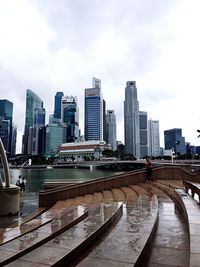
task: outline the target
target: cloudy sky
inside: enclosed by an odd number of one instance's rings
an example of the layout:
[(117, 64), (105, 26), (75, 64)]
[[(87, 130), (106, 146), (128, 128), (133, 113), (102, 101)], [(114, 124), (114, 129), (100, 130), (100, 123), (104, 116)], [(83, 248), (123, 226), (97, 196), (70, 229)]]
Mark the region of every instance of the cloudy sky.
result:
[(117, 122), (117, 139), (124, 142), (123, 121), (123, 105), (126, 81), (135, 80), (137, 85), (140, 110), (148, 112), (148, 117), (160, 121), (160, 137), (162, 147), (164, 143), (164, 130), (175, 128), (182, 128), (182, 133), (186, 140), (194, 145), (200, 145), (200, 141), (197, 137), (196, 129), (200, 128), (200, 111), (199, 107), (200, 97), (200, 77), (199, 73), (200, 57), (200, 18), (199, 14), (200, 6), (200, 1), (196, 0), (100, 0), (0, 0), (0, 99), (8, 99), (14, 103), (14, 121), (18, 128), (17, 150), (20, 152), (25, 119), (25, 107), (26, 89), (30, 88), (41, 97), (47, 112), (47, 119), (54, 109), (54, 96), (57, 91), (63, 91), (65, 95), (73, 95), (78, 97), (81, 130), (83, 135), (83, 119), (84, 89), (92, 86), (92, 76), (102, 79), (102, 89), (103, 97), (106, 101), (106, 108), (115, 110)]

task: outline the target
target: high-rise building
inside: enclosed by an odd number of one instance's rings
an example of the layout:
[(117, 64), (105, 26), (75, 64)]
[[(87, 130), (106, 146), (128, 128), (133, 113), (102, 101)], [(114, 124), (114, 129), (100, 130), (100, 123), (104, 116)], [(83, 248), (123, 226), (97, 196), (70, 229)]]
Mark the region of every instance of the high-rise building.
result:
[(15, 130), (13, 124), (13, 103), (8, 100), (4, 99), (0, 100), (0, 136), (4, 145), (5, 151), (6, 149), (7, 154), (12, 155), (14, 155), (15, 151), (13, 148), (16, 147), (16, 136), (13, 135), (13, 131)]
[(140, 157), (140, 138), (139, 117), (139, 102), (137, 99), (137, 93), (136, 82), (134, 81), (128, 81), (126, 84), (125, 92), (124, 111), (124, 122), (125, 142), (125, 149), (126, 153), (130, 153), (134, 155), (135, 157), (139, 159)]
[(29, 128), (29, 146), (28, 153), (34, 155), (44, 155), (45, 151), (45, 139), (46, 135), (45, 124), (45, 115), (46, 113), (44, 108), (36, 108), (35, 111), (35, 115), (34, 124), (33, 126)]
[(77, 103), (77, 97), (71, 96), (64, 96), (62, 97), (61, 106), (61, 120), (62, 124), (65, 124), (67, 128), (67, 133), (65, 142), (75, 142), (79, 137), (79, 111)]
[(103, 98), (103, 139), (105, 142), (107, 137), (105, 136), (107, 136), (106, 129), (106, 102)]
[(85, 139), (86, 141), (93, 140), (97, 140), (102, 141), (103, 139), (103, 102), (100, 85), (101, 86), (100, 80), (93, 78), (93, 84), (97, 87), (85, 89), (85, 122), (84, 126), (85, 132)]
[(54, 157), (58, 156), (59, 147), (64, 143), (66, 142), (66, 127), (65, 125), (57, 124), (50, 124), (46, 126), (46, 141), (45, 156), (48, 157)]
[(174, 149), (175, 153), (179, 155), (183, 155), (186, 154), (186, 150), (185, 137), (182, 136), (182, 129), (178, 128), (173, 128), (175, 129), (166, 130), (164, 131), (164, 135), (165, 149)]
[(106, 143), (111, 145), (111, 149), (114, 151), (117, 150), (117, 146), (116, 133), (116, 115), (114, 114), (114, 110), (107, 110), (106, 119)]
[(147, 156), (148, 156), (148, 138), (147, 121), (147, 112), (141, 111), (139, 111), (139, 118), (140, 134), (140, 157), (143, 158)]
[[(26, 106), (25, 125), (23, 139), (22, 148), (22, 152), (23, 154), (27, 154), (30, 152), (27, 150), (31, 150), (31, 143), (29, 140), (29, 128), (34, 126), (35, 122), (35, 113), (37, 108), (43, 108), (43, 102), (38, 95), (35, 94), (32, 90), (28, 89), (27, 88), (26, 95)], [(31, 139), (31, 136), (30, 137)]]
[(61, 119), (61, 105), (62, 97), (64, 96), (63, 92), (57, 92), (55, 96), (55, 101), (54, 114), (54, 118), (59, 119)]
[(156, 120), (149, 119), (148, 122), (148, 139), (149, 153), (148, 151), (149, 156), (153, 156), (156, 157), (160, 156), (160, 139), (159, 126), (159, 122), (160, 121)]

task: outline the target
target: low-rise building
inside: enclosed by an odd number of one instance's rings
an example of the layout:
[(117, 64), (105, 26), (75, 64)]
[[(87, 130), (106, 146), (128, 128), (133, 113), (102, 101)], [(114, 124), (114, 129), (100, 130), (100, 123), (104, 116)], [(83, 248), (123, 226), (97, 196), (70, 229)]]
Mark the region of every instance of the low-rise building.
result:
[(102, 141), (93, 140), (93, 141), (76, 142), (66, 143), (61, 145), (59, 149), (59, 153), (60, 161), (70, 161), (72, 160), (77, 161), (86, 160), (84, 159), (92, 160), (90, 159), (98, 160), (101, 158), (103, 150), (108, 149), (106, 142)]

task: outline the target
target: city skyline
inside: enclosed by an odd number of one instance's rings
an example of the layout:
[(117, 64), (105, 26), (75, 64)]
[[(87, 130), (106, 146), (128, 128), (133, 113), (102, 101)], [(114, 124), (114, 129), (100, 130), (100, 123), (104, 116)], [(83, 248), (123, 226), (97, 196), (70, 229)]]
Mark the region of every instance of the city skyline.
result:
[(13, 103), (13, 122), (18, 126), (17, 151), (20, 152), (25, 119), (25, 107), (26, 89), (30, 88), (44, 100), (47, 117), (54, 112), (54, 96), (57, 91), (63, 91), (65, 95), (77, 95), (80, 114), (80, 127), (83, 134), (84, 116), (84, 90), (91, 82), (91, 77), (97, 77), (101, 79), (103, 96), (106, 101), (106, 109), (115, 110), (117, 125), (117, 139), (124, 141), (123, 112), (124, 90), (126, 81), (133, 80), (137, 82), (138, 94), (140, 109), (148, 112), (148, 118), (160, 121), (160, 129), (161, 147), (164, 143), (164, 129), (181, 128), (186, 141), (194, 145), (200, 144), (196, 131), (200, 126), (199, 101), (199, 88), (198, 67), (200, 56), (199, 46), (200, 38), (198, 27), (200, 20), (198, 13), (200, 2), (195, 0), (170, 1), (131, 1), (127, 0), (125, 5), (122, 1), (63, 1), (39, 0), (27, 1), (4, 1), (0, 1), (0, 30), (1, 34), (0, 53), (0, 85), (1, 99), (7, 99)]

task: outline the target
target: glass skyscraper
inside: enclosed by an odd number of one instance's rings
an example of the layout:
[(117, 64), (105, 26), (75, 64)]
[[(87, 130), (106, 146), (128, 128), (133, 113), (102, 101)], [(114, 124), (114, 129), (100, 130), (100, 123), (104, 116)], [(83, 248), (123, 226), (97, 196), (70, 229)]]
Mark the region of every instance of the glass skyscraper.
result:
[(159, 121), (157, 120), (153, 120), (149, 119), (148, 122), (148, 140), (149, 152), (149, 156), (153, 156), (156, 157), (160, 156), (160, 142), (159, 125)]
[(140, 157), (140, 138), (139, 117), (139, 102), (137, 99), (137, 93), (136, 82), (134, 81), (127, 81), (125, 91), (124, 112), (124, 123), (125, 143), (125, 149), (126, 153), (130, 153), (133, 154), (138, 160)]
[(147, 156), (148, 156), (148, 138), (147, 121), (147, 112), (141, 111), (139, 111), (139, 117), (140, 133), (140, 157), (143, 158)]
[(62, 97), (61, 106), (61, 120), (62, 124), (65, 124), (67, 128), (66, 142), (75, 142), (79, 137), (79, 112), (77, 102), (77, 97), (72, 96), (68, 97), (69, 96), (64, 96)]
[(186, 154), (186, 150), (185, 137), (182, 136), (182, 129), (178, 128), (173, 128), (175, 129), (166, 130), (164, 131), (164, 135), (165, 149), (171, 149), (173, 148), (176, 154), (182, 155)]
[(8, 154), (12, 155), (15, 154), (15, 149), (12, 148), (15, 147), (16, 147), (16, 135), (14, 138), (13, 131), (13, 103), (8, 100), (4, 99), (1, 99), (3, 100), (0, 100), (0, 136), (4, 145), (4, 147), (7, 153)]
[(35, 94), (32, 90), (28, 89), (27, 88), (26, 95), (26, 110), (25, 121), (25, 125), (23, 139), (22, 148), (22, 152), (23, 154), (27, 154), (29, 153), (28, 149), (29, 137), (29, 128), (34, 126), (35, 124), (35, 118), (36, 110), (42, 108), (43, 108), (43, 102), (38, 95)]
[(114, 151), (117, 150), (117, 146), (116, 133), (116, 115), (114, 114), (114, 110), (107, 110), (106, 119), (106, 143), (111, 145), (111, 149)]
[(54, 118), (59, 119), (61, 119), (61, 101), (63, 96), (64, 96), (63, 92), (57, 92), (55, 96), (55, 105), (54, 114)]
[(85, 89), (85, 122), (84, 126), (85, 134), (85, 140), (88, 141), (93, 140), (97, 140), (102, 141), (103, 139), (103, 103), (101, 93), (101, 89), (99, 88), (88, 88), (90, 89)]

